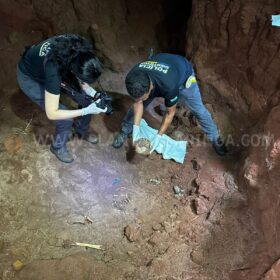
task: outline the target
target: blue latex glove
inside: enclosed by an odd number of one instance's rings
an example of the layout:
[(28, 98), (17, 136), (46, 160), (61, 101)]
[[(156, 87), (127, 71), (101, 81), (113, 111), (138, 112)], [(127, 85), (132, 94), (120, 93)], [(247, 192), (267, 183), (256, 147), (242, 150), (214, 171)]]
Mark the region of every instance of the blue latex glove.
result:
[(280, 28), (280, 15), (272, 15), (272, 26), (279, 26)]
[(161, 140), (162, 136), (162, 135), (157, 134), (153, 139), (151, 142), (151, 148), (152, 146), (150, 153), (151, 154), (158, 146)]
[(141, 138), (140, 128), (141, 127), (137, 125), (133, 125), (133, 134), (132, 132), (133, 143), (134, 143)]
[(82, 116), (90, 114), (99, 114), (103, 112), (106, 112), (107, 110), (107, 108), (103, 109), (99, 108), (96, 104), (98, 104), (98, 102), (95, 102), (91, 104), (87, 107), (82, 109)]

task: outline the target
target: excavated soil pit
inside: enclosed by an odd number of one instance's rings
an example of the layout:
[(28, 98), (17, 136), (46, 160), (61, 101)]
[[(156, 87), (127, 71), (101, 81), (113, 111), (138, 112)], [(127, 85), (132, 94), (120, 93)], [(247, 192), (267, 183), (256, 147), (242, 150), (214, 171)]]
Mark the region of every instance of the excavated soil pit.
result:
[[(270, 16), (280, 12), (276, 1), (189, 1), (177, 0), (172, 2), (161, 0), (147, 2), (131, 1), (64, 1), (63, 5), (58, 1), (12, 1), (7, 5), (6, 1), (0, 1), (1, 21), (0, 32), (2, 39), (0, 43), (0, 155), (0, 279), (53, 280), (123, 279), (238, 280), (278, 280), (280, 248), (279, 237), (279, 166), (280, 142), (279, 125), (280, 107), (279, 48), (280, 28), (271, 27)], [(231, 135), (231, 144), (236, 147), (225, 158), (218, 157), (209, 143), (205, 142), (201, 131), (189, 114), (179, 106), (176, 117), (168, 132), (172, 137), (189, 141), (185, 163), (181, 165), (171, 161), (164, 161), (159, 155), (145, 156), (136, 154), (132, 148), (130, 139), (123, 149), (116, 150), (110, 145), (131, 102), (127, 96), (114, 94), (115, 113), (112, 117), (94, 116), (91, 129), (99, 133), (100, 142), (97, 146), (74, 139), (68, 144), (76, 160), (70, 165), (61, 164), (49, 151), (54, 126), (39, 109), (18, 90), (15, 79), (16, 65), (23, 47), (53, 35), (68, 32), (76, 32), (91, 39), (105, 67), (101, 81), (106, 90), (124, 93), (124, 77), (129, 68), (135, 63), (147, 58), (151, 46), (157, 51), (185, 54), (194, 64), (203, 94), (204, 102), (213, 115), (224, 137)], [(151, 107), (144, 117), (156, 129), (161, 118)], [(245, 135), (249, 140), (260, 139), (264, 145), (240, 145), (240, 139)], [(102, 250), (76, 246), (76, 242), (101, 245)], [(152, 106), (158, 107), (160, 100), (156, 100)]]
[[(128, 161), (129, 145), (119, 150), (112, 149), (111, 142), (129, 102), (126, 98), (115, 95), (115, 126), (104, 116), (93, 117), (92, 129), (98, 132), (100, 137), (100, 144), (94, 145), (73, 139), (68, 145), (75, 156), (75, 162), (69, 165), (61, 164), (49, 151), (48, 141), (53, 130), (53, 126), (46, 118), (44, 114), (21, 93), (15, 91), (9, 96), (2, 97), (1, 104), (13, 104), (2, 107), (0, 118), (8, 120), (1, 124), (1, 213), (1, 274), (4, 279), (227, 279), (230, 270), (240, 269), (244, 257), (252, 250), (253, 242), (257, 237), (246, 202), (246, 196), (238, 188), (235, 177), (238, 165), (236, 157), (219, 158), (208, 143), (197, 142), (189, 145), (187, 157), (184, 165), (162, 160), (160, 156), (145, 157), (135, 155)], [(102, 251), (75, 246), (69, 247), (62, 246), (67, 240), (102, 245)], [(10, 264), (19, 259), (24, 265), (21, 271), (14, 271)], [(159, 123), (147, 113), (145, 118), (155, 125)], [(174, 191), (176, 186), (180, 189), (180, 193)], [(8, 145), (10, 141), (19, 145)]]

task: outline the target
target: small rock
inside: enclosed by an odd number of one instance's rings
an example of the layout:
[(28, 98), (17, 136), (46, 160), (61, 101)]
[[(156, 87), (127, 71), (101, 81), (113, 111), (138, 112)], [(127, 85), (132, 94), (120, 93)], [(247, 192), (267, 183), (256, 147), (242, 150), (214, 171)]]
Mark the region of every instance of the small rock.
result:
[(137, 224), (131, 224), (127, 226), (126, 226), (124, 230), (124, 233), (127, 238), (130, 242), (135, 242), (140, 236), (140, 226)]
[(149, 182), (155, 185), (159, 185), (161, 182), (161, 180), (157, 179), (150, 179)]
[(132, 257), (133, 253), (132, 251), (128, 251), (127, 253), (130, 257), (131, 255)]
[(184, 192), (184, 190), (178, 186), (174, 186), (173, 189), (174, 193), (177, 195), (182, 195)]
[(170, 223), (166, 221), (165, 220), (162, 224), (162, 225), (164, 229), (167, 233), (171, 233), (174, 229), (173, 230), (173, 225)]
[(197, 215), (201, 215), (206, 213), (210, 210), (209, 207), (209, 202), (203, 197), (199, 197), (195, 199), (191, 205), (192, 209), (193, 209), (195, 214)]
[(192, 261), (197, 264), (200, 265), (202, 265), (205, 261), (206, 257), (206, 253), (204, 251), (197, 249), (196, 249), (192, 251), (190, 255)]
[(153, 246), (158, 246), (161, 242), (161, 233), (159, 231), (155, 231), (157, 232), (154, 232), (152, 236), (149, 240), (148, 243)]
[(136, 223), (140, 225), (141, 224), (143, 224), (143, 220), (139, 219), (136, 219), (135, 222)]
[(169, 215), (169, 217), (171, 220), (175, 220), (177, 218), (177, 214), (175, 213), (173, 213)]
[(153, 225), (152, 228), (154, 231), (160, 231), (162, 229), (162, 225), (160, 224), (156, 224), (158, 225)]
[(23, 263), (21, 261), (17, 260), (13, 263), (13, 266), (14, 270), (18, 271), (23, 267)]

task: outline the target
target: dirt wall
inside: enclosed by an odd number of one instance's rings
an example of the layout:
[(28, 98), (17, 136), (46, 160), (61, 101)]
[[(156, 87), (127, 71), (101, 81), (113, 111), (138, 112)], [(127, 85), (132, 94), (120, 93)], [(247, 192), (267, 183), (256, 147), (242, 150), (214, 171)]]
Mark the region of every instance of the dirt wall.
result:
[(280, 55), (279, 43), (280, 35), (280, 28), (271, 26), (271, 15), (279, 13), (279, 2), (275, 0), (220, 1), (222, 0), (208, 1), (198, 0), (193, 3), (191, 19), (188, 24), (187, 37), (187, 54), (195, 64), (198, 75), (202, 82), (209, 85), (213, 91), (226, 98), (226, 103), (229, 108), (234, 110), (236, 114), (243, 114), (257, 120), (263, 112), (268, 112), (270, 107), (279, 104), (280, 75), (279, 71)]

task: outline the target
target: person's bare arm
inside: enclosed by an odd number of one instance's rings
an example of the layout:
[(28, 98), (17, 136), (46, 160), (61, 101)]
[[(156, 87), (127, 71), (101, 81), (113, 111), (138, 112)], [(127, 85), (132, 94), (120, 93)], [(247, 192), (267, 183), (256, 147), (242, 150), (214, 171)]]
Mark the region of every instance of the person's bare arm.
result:
[(158, 134), (161, 135), (163, 135), (164, 134), (171, 123), (174, 117), (176, 110), (176, 106), (177, 106), (176, 104), (171, 107), (167, 107), (167, 109), (163, 119), (159, 131), (158, 129)]
[(133, 105), (134, 115), (134, 125), (135, 125), (139, 126), (142, 118), (144, 109), (143, 102), (141, 101), (137, 102), (136, 101)]
[(47, 117), (51, 120), (60, 120), (78, 117), (81, 116), (82, 116), (82, 109), (72, 110), (67, 110), (59, 109), (59, 103), (60, 95), (58, 95), (52, 94), (47, 91), (45, 91), (45, 109)]

